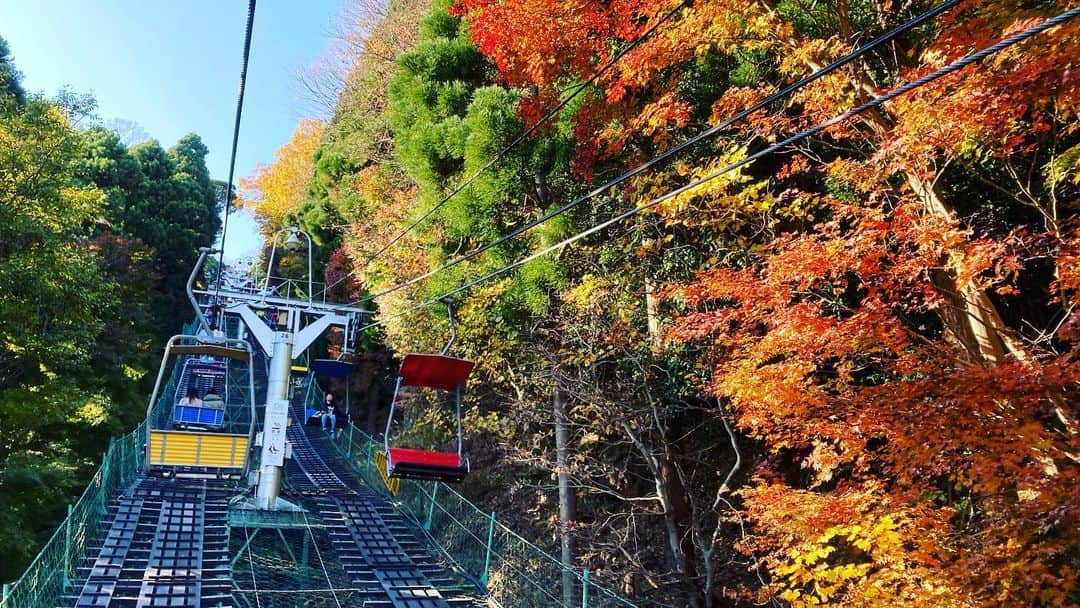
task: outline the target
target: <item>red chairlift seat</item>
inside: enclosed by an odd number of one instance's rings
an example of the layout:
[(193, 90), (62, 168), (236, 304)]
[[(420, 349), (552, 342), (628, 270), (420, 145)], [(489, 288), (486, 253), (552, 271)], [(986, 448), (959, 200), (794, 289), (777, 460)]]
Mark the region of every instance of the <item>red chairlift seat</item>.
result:
[[(460, 482), (469, 471), (468, 459), (462, 455), (461, 402), (460, 389), (466, 382), (475, 364), (469, 361), (443, 355), (423, 354), (408, 354), (404, 358), (400, 368), (386, 433), (387, 475), (392, 478)], [(390, 446), (389, 433), (398, 394), (402, 386), (434, 389), (455, 392), (458, 435), (458, 452), (443, 452)]]
[(387, 467), (389, 476), (395, 478), (442, 481), (447, 482), (460, 482), (469, 472), (468, 460), (456, 453), (452, 453), (406, 448), (389, 448), (388, 452)]

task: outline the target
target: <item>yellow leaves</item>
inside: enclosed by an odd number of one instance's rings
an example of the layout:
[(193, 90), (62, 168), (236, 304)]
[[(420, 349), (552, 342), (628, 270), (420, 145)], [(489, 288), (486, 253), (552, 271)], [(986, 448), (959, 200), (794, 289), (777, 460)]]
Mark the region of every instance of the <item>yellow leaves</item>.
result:
[[(934, 542), (939, 533), (934, 528), (939, 524), (905, 507), (893, 508), (873, 501), (874, 485), (862, 490), (825, 495), (803, 492), (794, 493), (771, 504), (758, 517), (758, 524), (770, 526), (779, 523), (789, 532), (784, 541), (786, 549), (770, 560), (777, 596), (795, 607), (838, 605), (882, 607), (905, 606), (917, 607), (961, 605), (951, 584), (938, 573), (938, 561), (922, 549), (926, 544)], [(747, 492), (753, 503), (762, 496)]]
[(266, 231), (280, 226), (285, 216), (299, 208), (306, 198), (313, 171), (313, 157), (321, 139), (323, 124), (320, 120), (301, 120), (289, 141), (276, 151), (274, 162), (270, 165), (259, 165), (253, 175), (240, 181), (240, 206), (252, 209)]
[(71, 423), (92, 426), (98, 426), (106, 422), (109, 418), (109, 413), (107, 407), (107, 399), (102, 395), (94, 395), (70, 414), (68, 420)]
[(596, 295), (610, 293), (611, 289), (611, 282), (606, 278), (590, 274), (583, 276), (580, 283), (562, 295), (562, 299), (567, 305), (571, 306), (580, 313), (585, 313), (594, 308), (599, 299)]
[[(755, 182), (740, 170), (718, 173), (726, 167), (746, 157), (746, 147), (739, 147), (728, 150), (701, 165), (691, 167), (682, 165), (676, 167), (676, 173), (688, 181), (708, 179), (653, 208), (653, 212), (664, 218), (669, 225), (683, 225), (736, 233), (745, 228), (752, 227), (755, 232), (771, 225), (770, 213), (777, 200), (767, 189), (765, 181)], [(649, 196), (653, 194), (652, 188), (644, 187), (641, 192), (642, 196)]]

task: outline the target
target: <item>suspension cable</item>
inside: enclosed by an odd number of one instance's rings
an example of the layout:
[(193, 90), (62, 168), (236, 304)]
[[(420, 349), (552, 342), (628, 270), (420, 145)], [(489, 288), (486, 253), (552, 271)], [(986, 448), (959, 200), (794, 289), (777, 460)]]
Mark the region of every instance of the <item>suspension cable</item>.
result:
[(224, 222), (223, 220), (221, 248), (219, 252), (215, 300), (219, 300), (224, 267), (223, 261), (230, 209), (233, 202), (233, 183), (239, 135), (244, 99), (246, 80), (256, 4), (256, 0), (249, 0), (239, 84), (239, 90), (236, 108), (228, 176), (226, 184)]
[[(508, 153), (538, 130), (542, 126), (553, 118), (573, 100), (612, 68), (624, 57), (651, 35), (661, 26), (681, 10), (690, 4), (691, 0), (682, 0), (679, 4), (663, 15), (651, 26), (631, 41), (584, 81), (575, 87), (572, 91), (550, 110), (498, 152), (486, 163), (441, 199), (430, 209), (398, 233), (387, 243), (366, 258), (363, 264), (367, 265), (389, 249), (458, 194), (470, 185), (481, 175), (496, 164)], [(356, 270), (346, 274), (324, 289), (324, 293), (349, 278), (355, 276)]]
[(960, 0), (947, 0), (899, 26), (881, 35), (872, 41), (800, 80), (783, 88), (727, 119), (698, 134), (686, 141), (595, 188), (564, 205), (528, 222), (498, 238), (421, 275), (359, 299), (350, 304), (354, 305), (376, 299), (417, 283), (475, 257), (571, 209), (644, 172), (667, 162), (681, 152), (694, 146), (705, 140), (714, 136), (758, 111), (850, 63), (881, 45), (937, 16), (959, 4)]
[(439, 296), (412, 306), (390, 316), (362, 327), (358, 331), (382, 325), (393, 319), (434, 304), (465, 291), (478, 284), (494, 278), (623, 220), (655, 206), (799, 141), (815, 135), (850, 118), (881, 106), (889, 101), (966, 67), (1007, 48), (1072, 19), (1080, 15), (1080, 5), (1036, 25), (1015, 33), (915, 80), (903, 85), (755, 153), (695, 180), (683, 186), (626, 211), (561, 241), (466, 283)]

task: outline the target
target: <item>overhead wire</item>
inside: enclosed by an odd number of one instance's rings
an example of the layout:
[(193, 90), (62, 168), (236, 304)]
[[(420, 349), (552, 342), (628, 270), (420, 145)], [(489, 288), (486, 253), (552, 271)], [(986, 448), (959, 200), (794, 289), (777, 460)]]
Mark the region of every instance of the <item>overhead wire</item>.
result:
[[(441, 199), (431, 208), (398, 233), (387, 243), (366, 258), (365, 265), (375, 260), (472, 183), (522, 142), (526, 140), (542, 126), (555, 117), (573, 100), (612, 68), (623, 58), (650, 36), (661, 26), (681, 10), (690, 4), (692, 0), (682, 0), (679, 4), (664, 14), (654, 23), (615, 54), (610, 59), (564, 97), (556, 105), (499, 151), (486, 163)], [(324, 293), (351, 277), (356, 275), (354, 271), (346, 274), (324, 289)]]
[(256, 6), (256, 0), (249, 0), (248, 11), (244, 40), (239, 86), (232, 139), (228, 178), (226, 184), (224, 221), (222, 228), (221, 247), (219, 252), (215, 298), (220, 298), (220, 293), (224, 267), (223, 262), (230, 210), (233, 203), (233, 183), (242, 113), (243, 109), (247, 72), (250, 54), (254, 18)]
[(975, 63), (1007, 48), (1072, 19), (1080, 15), (1080, 5), (1040, 23), (1014, 33), (989, 46), (954, 61), (947, 65), (818, 124), (704, 176), (694, 180), (681, 187), (621, 213), (559, 242), (470, 281), (439, 296), (404, 309), (394, 314), (359, 328), (358, 332), (381, 325), (391, 320), (434, 304), (465, 291), (478, 284), (491, 279), (606, 228), (614, 224), (687, 192), (703, 184), (789, 146), (794, 143), (815, 135), (852, 117), (881, 106), (889, 101)]
[(947, 0), (889, 31), (815, 72), (794, 83), (784, 87), (754, 104), (678, 145), (595, 188), (564, 205), (520, 226), (496, 239), (429, 271), (400, 283), (361, 298), (349, 304), (354, 305), (373, 300), (410, 286), (456, 266), (485, 252), (559, 215), (654, 167), (661, 165), (680, 153), (717, 134), (773, 103), (841, 68), (896, 37), (936, 17), (959, 4), (961, 0)]

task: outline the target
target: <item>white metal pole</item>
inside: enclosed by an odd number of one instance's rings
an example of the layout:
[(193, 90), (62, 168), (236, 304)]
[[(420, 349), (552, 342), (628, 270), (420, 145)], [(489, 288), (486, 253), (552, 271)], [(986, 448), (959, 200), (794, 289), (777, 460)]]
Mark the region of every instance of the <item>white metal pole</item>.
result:
[(293, 334), (289, 332), (275, 332), (267, 389), (267, 401), (264, 419), (262, 453), (259, 480), (256, 495), (256, 506), (261, 509), (274, 509), (278, 499), (284, 462), (286, 429), (288, 422), (288, 391), (292, 358)]

